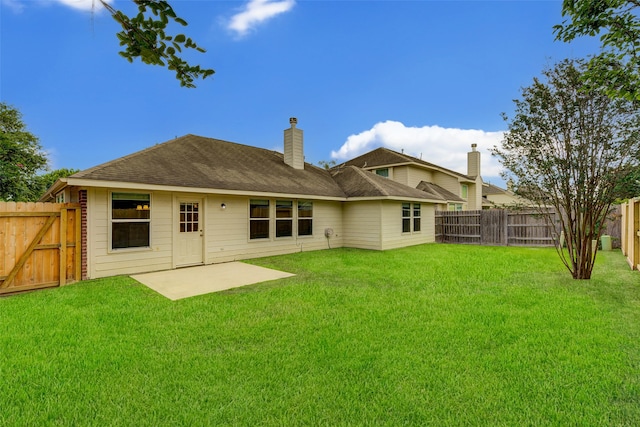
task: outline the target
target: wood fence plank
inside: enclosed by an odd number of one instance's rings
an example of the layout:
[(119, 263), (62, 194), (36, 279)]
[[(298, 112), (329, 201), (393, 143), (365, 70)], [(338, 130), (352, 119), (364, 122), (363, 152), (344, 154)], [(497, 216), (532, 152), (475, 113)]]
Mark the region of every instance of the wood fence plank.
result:
[[(3, 248), (0, 252), (0, 293), (4, 294), (59, 285), (62, 276), (62, 283), (79, 280), (81, 275), (81, 247), (80, 204), (69, 204), (18, 202), (0, 202), (0, 244)], [(62, 221), (61, 209), (66, 209), (67, 221)], [(52, 217), (54, 221), (47, 230), (43, 230)], [(60, 244), (66, 238), (65, 244)]]
[(554, 246), (554, 229), (552, 225), (546, 223), (545, 219), (539, 213), (524, 211), (513, 211), (497, 209), (493, 210), (463, 211), (436, 211), (435, 217), (436, 229), (436, 239), (440, 242), (491, 245)]
[(41, 239), (49, 229), (56, 219), (56, 215), (51, 214), (36, 236), (29, 245), (6, 278), (0, 286), (0, 288), (7, 288), (15, 278), (30, 255), (35, 247), (39, 243)]
[(64, 207), (62, 210), (61, 208), (60, 225), (60, 232), (59, 265), (59, 280), (60, 286), (66, 285), (67, 271), (66, 265), (67, 257), (67, 220), (68, 218), (67, 211)]

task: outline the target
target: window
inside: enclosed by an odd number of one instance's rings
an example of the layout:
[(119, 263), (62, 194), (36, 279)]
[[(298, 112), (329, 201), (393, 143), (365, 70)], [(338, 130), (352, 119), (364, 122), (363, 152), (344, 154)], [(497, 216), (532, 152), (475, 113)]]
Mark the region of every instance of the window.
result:
[(403, 233), (407, 233), (411, 231), (411, 204), (409, 203), (402, 203), (402, 231)]
[(449, 204), (448, 205), (448, 211), (462, 211), (462, 209), (463, 205), (460, 203), (451, 203)]
[(461, 197), (465, 199), (469, 198), (468, 197), (468, 185), (464, 184), (462, 184), (461, 187)]
[(258, 239), (269, 238), (270, 219), (269, 206), (269, 200), (250, 199), (250, 239)]
[(111, 226), (112, 249), (135, 248), (146, 247), (150, 247), (150, 194), (122, 193), (112, 193)]
[(389, 169), (387, 168), (383, 168), (381, 169), (376, 169), (375, 172), (377, 175), (382, 176), (388, 178), (389, 176)]
[(250, 239), (270, 239), (271, 220), (273, 212), (270, 208), (270, 203), (275, 202), (275, 238), (288, 237), (294, 236), (294, 220), (297, 220), (297, 236), (313, 236), (313, 202), (309, 201), (297, 201), (297, 216), (294, 214), (295, 210), (293, 200), (272, 200), (250, 199)]
[(419, 232), (421, 229), (421, 205), (418, 203), (410, 204), (412, 203), (402, 203), (402, 233)]
[(298, 201), (298, 236), (309, 236), (313, 235), (313, 202), (309, 201)]
[(276, 200), (276, 237), (291, 237), (293, 233), (293, 201), (288, 201)]
[(199, 204), (191, 202), (180, 202), (180, 212), (179, 227), (181, 233), (195, 232), (199, 232)]

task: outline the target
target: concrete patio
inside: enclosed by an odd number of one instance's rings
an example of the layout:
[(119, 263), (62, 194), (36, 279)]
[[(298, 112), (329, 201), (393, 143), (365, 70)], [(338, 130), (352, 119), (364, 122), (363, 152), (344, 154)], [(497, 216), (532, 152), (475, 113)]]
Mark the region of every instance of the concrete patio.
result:
[(234, 288), (293, 276), (293, 274), (239, 262), (225, 263), (181, 268), (177, 269), (133, 275), (131, 277), (141, 283), (171, 300), (176, 300)]

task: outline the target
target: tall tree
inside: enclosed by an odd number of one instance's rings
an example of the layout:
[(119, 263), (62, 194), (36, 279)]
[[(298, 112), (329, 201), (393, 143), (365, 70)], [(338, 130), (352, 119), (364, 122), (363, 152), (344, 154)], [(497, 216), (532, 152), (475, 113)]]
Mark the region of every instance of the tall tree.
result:
[(37, 199), (38, 188), (34, 178), (38, 172), (46, 170), (47, 165), (47, 157), (43, 152), (37, 137), (27, 131), (26, 127), (22, 120), (22, 115), (18, 110), (5, 103), (0, 103), (0, 200), (9, 201), (27, 201)]
[(170, 22), (183, 26), (187, 26), (187, 21), (177, 16), (170, 4), (164, 0), (131, 0), (138, 6), (138, 14), (132, 17), (113, 7), (104, 0), (98, 0), (109, 11), (116, 22), (121, 25), (122, 31), (116, 34), (124, 50), (119, 53), (131, 63), (136, 57), (146, 64), (162, 66), (174, 71), (181, 86), (191, 88), (195, 87), (194, 80), (200, 78), (204, 79), (214, 74), (214, 69), (203, 69), (198, 65), (191, 65), (180, 56), (183, 49), (193, 49), (199, 52), (206, 52), (190, 38), (182, 34), (171, 35), (167, 33), (167, 28)]
[(516, 194), (535, 202), (539, 211), (548, 221), (552, 220), (547, 208), (552, 207), (561, 214), (560, 227), (565, 236), (566, 250), (560, 245), (559, 236), (555, 236), (558, 252), (564, 264), (575, 279), (590, 279), (597, 249), (591, 246), (602, 234), (602, 225), (618, 193), (619, 184), (638, 166), (640, 151), (640, 113), (631, 100), (609, 97), (604, 89), (590, 87), (582, 77), (587, 67), (585, 61), (564, 60), (553, 68), (544, 70), (544, 81), (535, 78), (531, 86), (522, 89), (521, 99), (515, 100), (515, 113), (513, 118), (504, 117), (508, 124), (508, 130), (500, 147), (494, 147), (493, 152), (505, 168), (505, 179), (514, 178)]
[(591, 85), (607, 87), (609, 95), (619, 96), (640, 101), (640, 0), (563, 0), (562, 15), (567, 18), (561, 24), (554, 27), (554, 31), (558, 40), (569, 42), (580, 36), (600, 36), (602, 52), (591, 59), (585, 78)]
[(34, 200), (38, 200), (58, 179), (62, 178), (67, 177), (79, 171), (79, 169), (60, 168), (44, 173), (34, 176), (32, 180), (35, 195)]

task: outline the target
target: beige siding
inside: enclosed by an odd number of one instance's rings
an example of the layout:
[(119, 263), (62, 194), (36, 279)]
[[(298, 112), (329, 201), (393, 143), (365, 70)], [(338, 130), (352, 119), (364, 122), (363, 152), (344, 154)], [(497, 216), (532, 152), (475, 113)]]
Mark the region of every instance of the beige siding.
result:
[[(250, 240), (248, 232), (249, 222), (249, 197), (184, 195), (161, 192), (153, 192), (151, 196), (151, 248), (110, 251), (109, 228), (110, 191), (106, 189), (91, 189), (89, 193), (89, 231), (88, 235), (89, 259), (89, 278), (95, 278), (123, 274), (130, 274), (175, 268), (174, 251), (174, 236), (177, 232), (177, 217), (173, 214), (178, 205), (174, 201), (174, 196), (195, 199), (201, 198), (205, 200), (204, 214), (205, 222), (201, 225), (204, 231), (205, 263), (215, 263), (303, 251), (315, 250), (339, 247), (343, 246), (342, 202), (313, 201), (313, 235), (296, 237), (297, 221), (293, 219), (294, 229), (294, 237), (275, 238), (275, 220), (271, 220), (271, 238), (267, 240)], [(324, 232), (327, 227), (333, 229), (333, 235), (327, 240)], [(273, 210), (275, 199), (270, 199)], [(223, 202), (226, 209), (220, 208)]]
[(434, 183), (449, 191), (458, 196), (461, 197), (461, 185), (458, 178), (442, 173), (434, 172), (434, 178), (433, 183)]
[(361, 202), (348, 202), (343, 205), (343, 217), (344, 231), (343, 242), (345, 247), (381, 250), (381, 201), (363, 201)]
[(420, 181), (433, 182), (433, 172), (425, 169), (414, 166), (399, 166), (393, 168), (393, 180), (409, 186), (413, 188), (417, 187)]
[(408, 176), (407, 185), (414, 188), (418, 186), (421, 181), (433, 182), (433, 174), (431, 171), (416, 167), (411, 167), (411, 166), (407, 168)]
[[(417, 233), (401, 233), (401, 202), (383, 201), (357, 201), (347, 202), (313, 201), (313, 236), (297, 237), (296, 208), (294, 215), (294, 237), (275, 238), (275, 199), (271, 199), (270, 239), (250, 240), (249, 235), (249, 197), (210, 195), (184, 195), (167, 192), (151, 192), (151, 235), (150, 248), (138, 249), (111, 250), (110, 235), (110, 189), (88, 189), (88, 277), (95, 278), (176, 268), (174, 253), (178, 236), (177, 200), (182, 197), (205, 201), (202, 211), (203, 223), (204, 262), (208, 264), (304, 251), (319, 250), (330, 248), (349, 247), (380, 250), (430, 242), (434, 241), (434, 205), (422, 204), (421, 231)], [(333, 234), (328, 240), (324, 234), (327, 228), (333, 229)]]
[(170, 193), (156, 192), (151, 194), (151, 248), (110, 251), (109, 230), (110, 191), (106, 189), (91, 189), (88, 193), (88, 205), (90, 206), (88, 214), (88, 272), (89, 278), (96, 278), (124, 274), (131, 274), (172, 268), (172, 239), (171, 234), (172, 212), (172, 198)]
[(402, 233), (402, 202), (388, 201), (381, 204), (382, 228), (382, 249), (384, 250), (414, 245), (426, 243), (430, 243), (435, 241), (435, 218), (434, 205), (423, 203), (421, 205), (421, 228), (420, 232)]
[[(294, 216), (294, 237), (275, 238), (275, 222), (272, 217), (270, 224), (270, 239), (250, 240), (249, 235), (249, 198), (245, 197), (221, 196), (209, 196), (207, 210), (206, 237), (206, 263), (213, 263), (223, 262), (305, 251), (342, 247), (343, 235), (341, 208), (341, 202), (313, 201), (313, 236), (296, 236), (297, 222)], [(333, 235), (328, 241), (324, 234), (326, 228), (333, 228)], [(270, 210), (274, 210), (274, 199), (270, 199)], [(226, 204), (226, 209), (222, 210), (219, 205)]]
[(530, 206), (533, 204), (515, 195), (511, 195), (507, 193), (503, 194), (495, 194), (487, 195), (487, 200), (494, 203), (497, 207), (504, 206), (512, 206), (519, 205)]
[(409, 167), (405, 166), (399, 166), (393, 168), (393, 180), (400, 183), (407, 185), (408, 185), (409, 179)]

